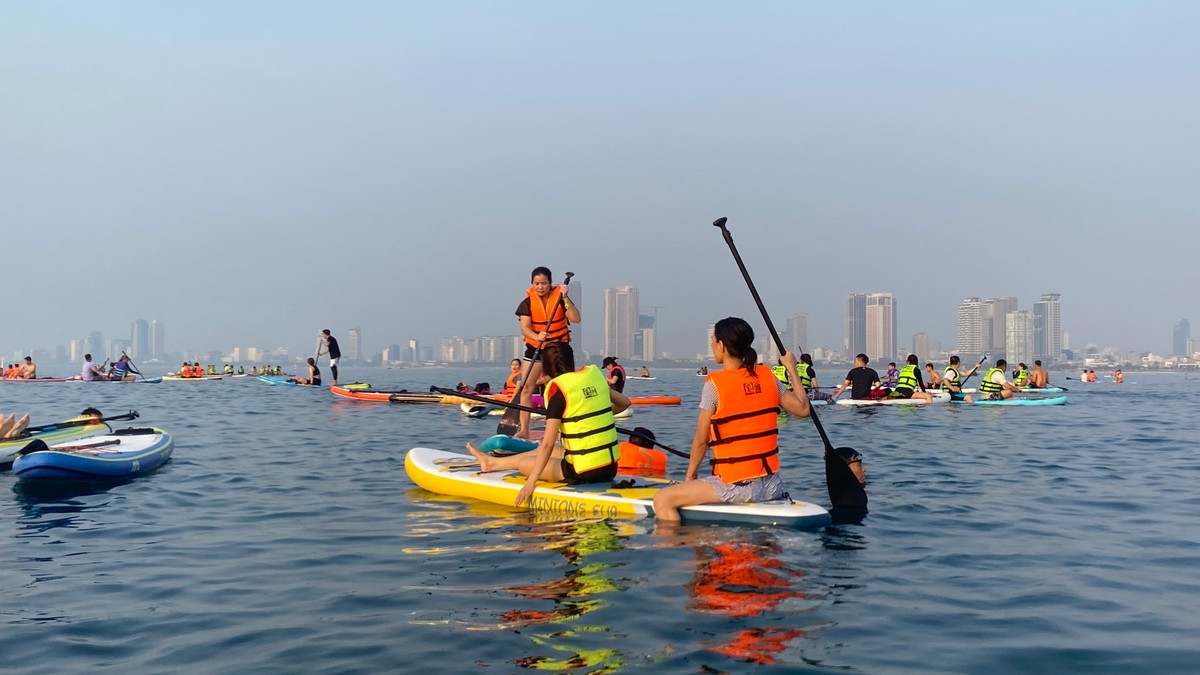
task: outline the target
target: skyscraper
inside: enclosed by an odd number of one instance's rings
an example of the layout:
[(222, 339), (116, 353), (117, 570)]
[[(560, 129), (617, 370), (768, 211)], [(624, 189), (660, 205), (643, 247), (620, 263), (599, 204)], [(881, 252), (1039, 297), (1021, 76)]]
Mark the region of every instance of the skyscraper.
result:
[(1057, 361), (1061, 357), (1062, 345), (1060, 294), (1056, 293), (1042, 294), (1040, 301), (1034, 303), (1033, 309), (1034, 327), (1034, 358), (1042, 360), (1045, 366)]
[(155, 359), (164, 360), (167, 354), (164, 336), (165, 328), (163, 323), (152, 319), (149, 323), (149, 352), (150, 358)]
[(86, 353), (92, 354), (95, 362), (99, 363), (108, 358), (105, 352), (105, 344), (103, 336), (101, 332), (95, 331), (88, 336), (86, 343)]
[[(787, 350), (795, 350), (798, 348), (802, 350), (811, 350), (812, 346), (809, 341), (809, 313), (794, 314), (788, 321), (787, 334), (784, 339)], [(798, 358), (801, 352), (796, 352)]]
[(640, 357), (642, 354), (634, 352), (634, 334), (638, 329), (638, 290), (631, 286), (604, 289), (604, 356), (632, 358)]
[[(346, 349), (344, 355), (349, 362), (356, 363), (360, 361), (362, 353), (361, 336), (361, 328), (349, 328), (347, 334)], [(395, 349), (396, 358), (392, 360), (398, 360), (399, 349)]]
[(857, 293), (850, 295), (847, 301), (846, 319), (847, 333), (847, 358), (854, 358), (857, 354), (867, 352), (867, 345), (866, 294)]
[(896, 300), (890, 292), (867, 293), (865, 310), (866, 320), (866, 337), (867, 355), (874, 359), (881, 359), (890, 360), (895, 358), (896, 346), (895, 340), (896, 330)]
[(1190, 337), (1190, 325), (1188, 319), (1184, 318), (1175, 324), (1173, 328), (1173, 350), (1172, 355), (1177, 356), (1190, 356), (1187, 349), (1187, 344)]
[(994, 357), (1006, 354), (1006, 341), (1007, 337), (1006, 324), (1007, 315), (1018, 310), (1018, 302), (1016, 297), (1008, 296), (997, 298), (989, 298), (981, 307), (981, 315), (984, 325), (984, 352)]
[(146, 359), (151, 358), (150, 343), (149, 322), (144, 319), (138, 319), (133, 322), (131, 328), (131, 338), (130, 357), (136, 359)]
[(913, 335), (912, 340), (912, 352), (917, 356), (920, 361), (925, 362), (932, 360), (932, 346), (928, 333), (918, 333)]
[(971, 297), (963, 300), (958, 307), (958, 354), (964, 363), (984, 355), (984, 336), (985, 328), (983, 318), (982, 303), (978, 297)]
[(1005, 318), (1006, 333), (1005, 340), (1006, 347), (1005, 358), (1014, 366), (1019, 363), (1023, 363), (1032, 368), (1033, 361), (1036, 357), (1034, 353), (1034, 314), (1027, 310), (1009, 312)]

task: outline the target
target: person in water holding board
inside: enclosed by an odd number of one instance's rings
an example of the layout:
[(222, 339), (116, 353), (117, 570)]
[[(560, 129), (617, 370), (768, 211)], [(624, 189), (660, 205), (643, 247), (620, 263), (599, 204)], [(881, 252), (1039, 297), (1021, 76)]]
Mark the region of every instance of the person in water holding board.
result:
[[(707, 376), (702, 391), (699, 412), (685, 482), (661, 489), (654, 496), (655, 515), (660, 521), (675, 522), (680, 520), (679, 507), (715, 502), (735, 503), (768, 501), (782, 498), (785, 492), (780, 470), (778, 443), (778, 415), (780, 408), (800, 417), (809, 417), (811, 409), (807, 397), (786, 389), (767, 366), (757, 363), (757, 354), (753, 348), (754, 333), (749, 324), (741, 318), (729, 317), (715, 323), (711, 344), (712, 354), (723, 369)], [(795, 354), (787, 352), (780, 358), (790, 380), (800, 382)], [(713, 475), (699, 478), (699, 468), (710, 447), (713, 452)]]
[[(611, 389), (597, 366), (591, 364), (576, 371), (573, 350), (567, 342), (548, 343), (542, 350), (541, 363), (549, 380), (545, 387), (546, 419), (545, 434), (536, 450), (506, 457), (494, 457), (480, 451), (469, 443), (465, 447), (480, 463), (480, 471), (517, 470), (529, 478), (516, 498), (515, 505), (520, 506), (533, 495), (538, 480), (574, 484), (609, 483), (616, 476), (620, 452), (613, 414), (629, 408), (630, 401), (621, 393)], [(555, 445), (561, 435), (562, 445)]]
[(870, 358), (861, 353), (855, 356), (855, 368), (849, 371), (844, 381), (830, 396), (830, 401), (835, 400), (847, 388), (851, 388), (851, 398), (857, 400), (887, 397), (888, 390), (880, 387), (880, 379), (877, 371), (867, 366)]
[[(515, 313), (518, 318), (522, 336), (526, 345), (524, 359), (528, 362), (522, 376), (526, 382), (539, 382), (542, 371), (541, 363), (532, 360), (537, 347), (561, 342), (569, 344), (570, 338), (569, 324), (581, 322), (580, 310), (567, 296), (567, 288), (563, 286), (552, 286), (552, 273), (547, 267), (539, 266), (531, 271), (531, 285)], [(523, 438), (528, 436), (530, 414), (522, 410), (518, 430), (514, 437)], [(524, 386), (521, 390), (520, 404), (528, 407), (532, 406), (533, 386)]]
[(926, 392), (922, 376), (918, 367), (919, 361), (915, 354), (909, 354), (906, 360), (906, 365), (899, 371), (895, 388), (888, 394), (888, 398), (922, 399), (927, 403), (932, 403), (934, 397)]

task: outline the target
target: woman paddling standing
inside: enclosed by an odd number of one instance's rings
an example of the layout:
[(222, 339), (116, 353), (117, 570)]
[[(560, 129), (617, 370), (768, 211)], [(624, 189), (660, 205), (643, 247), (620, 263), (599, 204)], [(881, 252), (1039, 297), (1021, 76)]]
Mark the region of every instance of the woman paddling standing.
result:
[[(801, 417), (810, 416), (809, 399), (786, 389), (767, 367), (757, 363), (757, 354), (751, 346), (754, 339), (753, 329), (742, 319), (731, 316), (716, 323), (711, 344), (713, 356), (723, 369), (707, 376), (701, 395), (700, 411), (694, 436), (686, 482), (665, 488), (655, 494), (654, 503), (656, 518), (665, 521), (680, 521), (679, 507), (714, 502), (757, 502), (778, 499), (784, 496), (777, 443), (779, 407)], [(800, 382), (795, 355), (788, 351), (780, 358), (791, 381)], [(713, 450), (713, 475), (699, 478), (699, 468), (709, 448)]]
[[(581, 319), (579, 308), (566, 296), (567, 290), (564, 286), (552, 286), (551, 270), (541, 265), (531, 272), (531, 285), (527, 290), (525, 299), (520, 303), (515, 313), (519, 319), (522, 336), (526, 344), (524, 358), (527, 362), (522, 378), (527, 384), (539, 382), (542, 371), (542, 364), (532, 360), (537, 348), (560, 342), (569, 344), (570, 338), (569, 323), (579, 323)], [(526, 411), (521, 411), (519, 428), (515, 436), (519, 438), (527, 438), (530, 414)], [(532, 405), (533, 386), (524, 386), (521, 390), (520, 404), (528, 407)]]
[[(611, 390), (598, 367), (590, 364), (576, 372), (573, 351), (568, 343), (561, 342), (547, 344), (542, 353), (542, 364), (551, 380), (547, 383), (544, 396), (546, 400), (546, 422), (545, 433), (537, 450), (507, 457), (495, 457), (482, 453), (468, 442), (467, 449), (480, 463), (481, 471), (516, 470), (529, 477), (514, 503), (519, 506), (532, 496), (538, 480), (581, 484), (610, 482), (616, 474), (620, 452), (613, 414), (629, 407), (630, 401), (621, 393)], [(561, 434), (562, 446), (555, 445)]]

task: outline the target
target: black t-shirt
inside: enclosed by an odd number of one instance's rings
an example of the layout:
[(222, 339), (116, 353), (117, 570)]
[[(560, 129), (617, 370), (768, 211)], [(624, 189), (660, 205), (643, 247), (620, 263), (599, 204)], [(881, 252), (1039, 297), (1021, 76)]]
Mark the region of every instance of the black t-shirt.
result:
[(849, 371), (845, 379), (851, 382), (851, 395), (852, 399), (862, 399), (868, 397), (874, 383), (879, 381), (879, 375), (874, 369), (867, 367), (857, 367)]
[(556, 419), (561, 421), (565, 413), (566, 405), (566, 400), (561, 390), (556, 390), (555, 392), (546, 403), (546, 419)]
[(338, 359), (341, 355), (340, 349), (336, 338), (329, 336), (326, 338), (328, 345), (328, 353), (331, 359)]
[(530, 299), (527, 296), (519, 305), (515, 313), (517, 317), (524, 316), (532, 316)]

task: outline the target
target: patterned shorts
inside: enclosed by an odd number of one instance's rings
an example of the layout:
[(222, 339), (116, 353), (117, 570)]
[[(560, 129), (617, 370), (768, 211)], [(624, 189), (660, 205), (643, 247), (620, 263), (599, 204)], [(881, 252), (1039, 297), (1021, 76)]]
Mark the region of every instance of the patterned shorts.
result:
[(699, 479), (708, 482), (713, 486), (721, 501), (727, 503), (735, 503), (760, 502), (781, 499), (784, 495), (784, 486), (779, 472), (771, 475), (731, 484), (725, 484), (719, 476), (703, 476)]

